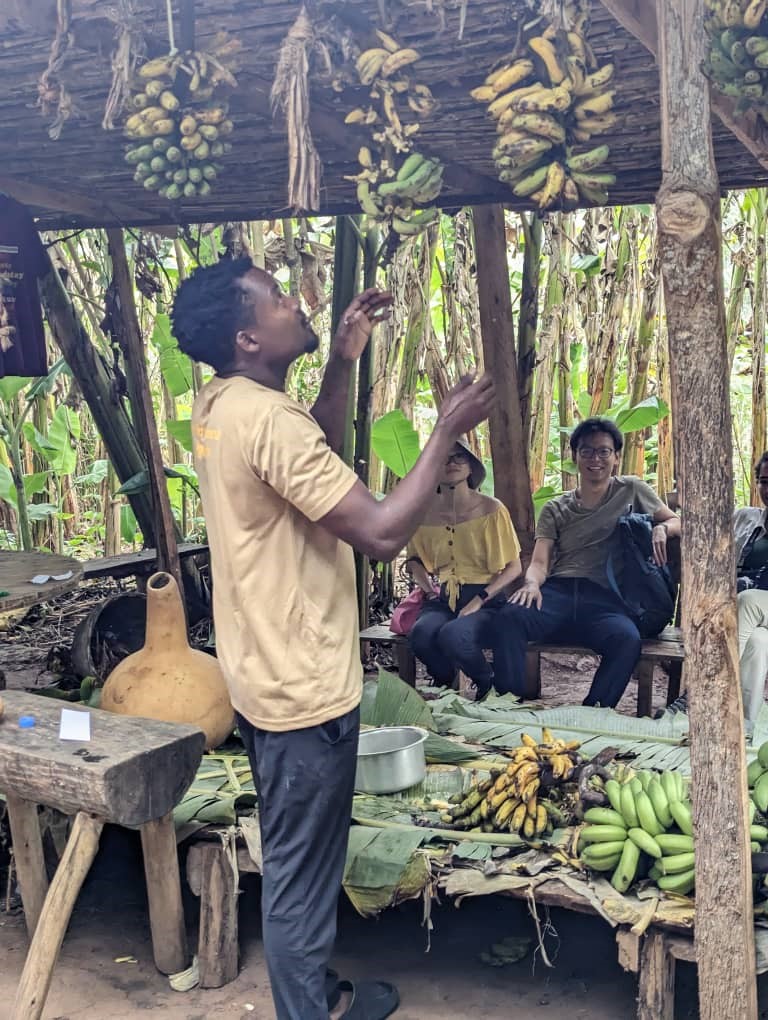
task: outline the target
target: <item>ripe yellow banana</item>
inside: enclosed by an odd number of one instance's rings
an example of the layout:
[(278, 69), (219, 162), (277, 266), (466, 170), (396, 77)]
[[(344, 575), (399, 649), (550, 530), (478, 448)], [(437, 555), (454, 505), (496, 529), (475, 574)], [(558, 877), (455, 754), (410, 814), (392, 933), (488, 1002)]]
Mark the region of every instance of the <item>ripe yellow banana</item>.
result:
[(512, 109), (521, 112), (537, 112), (560, 113), (567, 111), (571, 105), (573, 99), (570, 89), (561, 85), (551, 89), (542, 89), (536, 92), (518, 98), (513, 104)]
[[(607, 63), (596, 71), (586, 76), (583, 83), (582, 93), (598, 91), (604, 88), (613, 78), (616, 66), (612, 63)], [(576, 94), (581, 94), (578, 90)]]
[(582, 121), (588, 120), (592, 117), (608, 114), (612, 109), (615, 90), (607, 90), (582, 100), (575, 105), (573, 109), (574, 114), (577, 120)]
[(751, 0), (743, 14), (743, 23), (746, 28), (751, 30), (757, 29), (765, 13), (768, 0)]
[(502, 116), (506, 111), (510, 110), (519, 99), (525, 96), (537, 93), (543, 90), (543, 86), (538, 82), (531, 85), (514, 89), (499, 96), (492, 102), (488, 105), (487, 112), (491, 117), (498, 118)]
[[(565, 183), (565, 169), (559, 161), (554, 161), (549, 166), (546, 182), (538, 204), (542, 210), (554, 205), (560, 199)], [(560, 760), (562, 765), (561, 777), (566, 779), (572, 768), (570, 760), (564, 755)]]
[(509, 830), (519, 832), (525, 821), (527, 816), (527, 809), (525, 803), (520, 803), (513, 811), (509, 824)]
[(523, 834), (526, 839), (532, 839), (536, 833), (536, 823), (532, 818), (526, 817), (523, 824)]
[(372, 48), (361, 53), (356, 62), (356, 69), (360, 78), (361, 83), (366, 85), (372, 83), (381, 70), (385, 61), (390, 57), (389, 50), (382, 48)]
[(534, 72), (534, 64), (530, 59), (523, 57), (499, 67), (486, 77), (485, 84), (493, 88), (497, 94), (523, 80)]
[(400, 48), (400, 44), (393, 37), (378, 29), (376, 29), (376, 35), (382, 45), (388, 52), (393, 53), (397, 52)]
[(535, 778), (528, 782), (522, 790), (520, 795), (522, 802), (528, 804), (536, 795), (540, 786), (540, 778)]
[(566, 71), (560, 60), (553, 42), (543, 36), (532, 37), (528, 42), (528, 46), (539, 58), (545, 66), (551, 83), (557, 85), (564, 81), (566, 75)]
[(420, 54), (415, 49), (409, 48), (402, 48), (391, 54), (389, 54), (380, 67), (380, 73), (386, 79), (404, 67), (416, 62), (420, 59)]
[(548, 817), (547, 812), (543, 805), (538, 804), (535, 822), (535, 835), (538, 836), (544, 833), (547, 827), (548, 821)]
[(586, 120), (582, 120), (578, 122), (578, 126), (573, 132), (574, 141), (589, 141), (593, 136), (606, 133), (613, 129), (618, 120), (618, 114), (611, 112), (600, 116), (593, 116)]
[(518, 807), (520, 803), (517, 799), (511, 798), (505, 801), (499, 808), (496, 813), (494, 820), (495, 828), (502, 828), (509, 820)]
[(469, 94), (475, 100), (479, 102), (488, 103), (492, 102), (496, 95), (495, 91), (491, 86), (485, 85), (481, 85), (471, 90)]
[(533, 134), (559, 144), (565, 141), (566, 135), (563, 125), (551, 115), (546, 113), (525, 113), (516, 115), (510, 122), (510, 127), (526, 130)]

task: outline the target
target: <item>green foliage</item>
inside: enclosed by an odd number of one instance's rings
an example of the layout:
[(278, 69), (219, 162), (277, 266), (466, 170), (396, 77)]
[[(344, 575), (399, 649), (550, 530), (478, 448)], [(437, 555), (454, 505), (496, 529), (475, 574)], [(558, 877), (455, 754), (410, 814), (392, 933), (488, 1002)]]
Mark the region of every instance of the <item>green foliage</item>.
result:
[(371, 447), (378, 458), (399, 478), (404, 477), (416, 462), (420, 453), (420, 443), (418, 434), (401, 410), (395, 409), (374, 422), (371, 429)]

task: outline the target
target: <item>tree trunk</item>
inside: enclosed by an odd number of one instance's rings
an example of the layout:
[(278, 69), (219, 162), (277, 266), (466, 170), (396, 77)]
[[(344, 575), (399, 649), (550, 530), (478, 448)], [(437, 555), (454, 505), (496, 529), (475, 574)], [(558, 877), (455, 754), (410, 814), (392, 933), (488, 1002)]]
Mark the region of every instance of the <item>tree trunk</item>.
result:
[[(646, 398), (648, 386), (648, 375), (655, 328), (657, 322), (659, 271), (659, 257), (655, 228), (650, 239), (651, 248), (648, 253), (643, 275), (641, 297), (639, 303), (639, 318), (636, 336), (636, 358), (631, 390), (631, 406), (635, 406)], [(622, 473), (644, 477), (644, 452), (645, 434), (643, 429), (626, 435), (621, 468)]]
[(764, 189), (755, 191), (754, 226), (756, 250), (754, 286), (752, 296), (752, 417), (750, 477), (750, 505), (761, 506), (761, 498), (753, 467), (759, 460), (766, 448), (765, 346), (766, 342), (766, 253), (765, 220), (768, 203)]
[(537, 214), (521, 214), (521, 221), (524, 237), (524, 251), (518, 332), (517, 370), (523, 433), (526, 446), (530, 446), (531, 414), (531, 401), (536, 355), (536, 340), (538, 325), (539, 282), (541, 271), (542, 241), (542, 220)]
[(683, 522), (682, 561), (683, 625), (690, 706), (692, 792), (696, 851), (696, 953), (698, 965), (699, 1007), (701, 1020), (757, 1020), (757, 1009), (751, 866), (744, 734), (737, 648), (734, 545), (732, 529), (733, 477), (730, 406), (721, 257), (720, 196), (712, 146), (709, 86), (701, 68), (706, 56), (705, 0), (657, 0), (661, 101), (663, 182), (657, 198), (660, 253), (669, 328), (672, 377), (679, 444), (679, 474)]
[(594, 374), (591, 390), (592, 398), (591, 415), (601, 415), (609, 409), (613, 401), (617, 355), (631, 274), (633, 246), (630, 231), (633, 225), (631, 210), (624, 208), (619, 211), (615, 250), (606, 261), (604, 272), (610, 273), (610, 279), (606, 287), (597, 343), (592, 355)]
[(525, 557), (532, 551), (534, 532), (534, 514), (528, 470), (528, 453), (520, 402), (506, 243), (504, 210), (502, 206), (488, 205), (473, 208), (479, 303), (485, 367), (495, 382), (497, 401), (489, 419), (490, 442), (495, 472), (495, 495), (509, 508)]
[[(542, 314), (537, 365), (535, 377), (530, 440), (530, 488), (535, 493), (544, 483), (549, 449), (552, 411), (554, 399), (555, 360), (560, 354), (560, 338), (563, 327), (565, 291), (565, 274), (563, 270), (564, 248), (559, 227), (562, 219), (559, 215), (552, 218), (548, 232), (549, 257), (546, 287)], [(560, 439), (558, 445), (560, 452), (569, 457), (568, 444)]]
[[(331, 316), (331, 333), (334, 334), (340, 322), (342, 313), (358, 292), (361, 260), (358, 236), (354, 219), (341, 215), (336, 221), (333, 286)], [(352, 465), (354, 454), (354, 419), (356, 402), (354, 377), (350, 376), (343, 457), (348, 464)], [(296, 259), (299, 265), (298, 287), (300, 284), (300, 260)], [(286, 235), (286, 248), (289, 241)], [(291, 221), (283, 221), (285, 230), (285, 224)]]
[[(64, 287), (55, 267), (51, 261), (49, 272), (40, 282), (42, 301), (52, 333), (83, 393), (105, 445), (109, 457), (122, 484), (145, 468), (146, 463), (134, 430), (118, 391), (118, 381), (92, 343)], [(154, 521), (151, 501), (147, 491), (128, 497), (147, 544), (154, 545)]]

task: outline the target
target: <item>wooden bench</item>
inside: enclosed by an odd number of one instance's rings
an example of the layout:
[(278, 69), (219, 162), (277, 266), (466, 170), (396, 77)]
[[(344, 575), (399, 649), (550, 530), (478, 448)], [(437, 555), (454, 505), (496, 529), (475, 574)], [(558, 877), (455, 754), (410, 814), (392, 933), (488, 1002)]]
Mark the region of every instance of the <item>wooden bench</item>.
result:
[[(176, 840), (172, 811), (192, 782), (201, 759), (206, 737), (197, 728), (91, 710), (91, 739), (86, 742), (59, 739), (59, 725), (62, 703), (17, 691), (4, 692), (5, 713), (0, 720), (0, 788), (7, 801), (15, 868), (31, 943), (11, 1011), (3, 1013), (12, 1020), (40, 1020), (56, 962), (77, 896), (96, 854), (103, 825), (108, 822), (140, 829), (144, 859), (154, 960), (159, 971), (170, 975), (189, 966)], [(49, 887), (45, 867), (37, 804), (47, 805), (75, 817), (65, 849)], [(33, 728), (20, 728), (20, 716), (34, 716)], [(68, 711), (89, 711), (67, 703)]]
[[(657, 638), (643, 640), (641, 656), (635, 670), (638, 687), (637, 716), (651, 715), (653, 705), (653, 676), (654, 666), (658, 661), (667, 663), (669, 682), (667, 696), (667, 705), (679, 695), (682, 672), (682, 666), (685, 656), (681, 629), (669, 626)], [(369, 627), (359, 633), (361, 643), (390, 643), (396, 647), (399, 674), (404, 681), (415, 687), (416, 661), (406, 637), (392, 633), (386, 623)], [(530, 643), (528, 649), (525, 686), (523, 696), (527, 700), (537, 700), (541, 695), (540, 654), (595, 654), (592, 650), (582, 647), (550, 644)]]
[[(99, 557), (83, 562), (83, 579), (90, 579), (107, 577), (120, 578), (138, 575), (149, 575), (155, 571), (157, 560), (157, 550), (150, 548), (135, 552), (108, 557)], [(207, 544), (187, 543), (182, 543), (177, 546), (180, 559), (208, 553), (209, 548)]]

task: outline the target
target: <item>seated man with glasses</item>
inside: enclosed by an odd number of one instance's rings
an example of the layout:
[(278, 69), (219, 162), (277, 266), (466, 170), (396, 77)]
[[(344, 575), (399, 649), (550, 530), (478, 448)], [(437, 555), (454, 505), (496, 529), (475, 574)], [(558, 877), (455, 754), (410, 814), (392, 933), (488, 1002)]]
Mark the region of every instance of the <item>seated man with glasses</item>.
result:
[(667, 537), (680, 536), (680, 520), (639, 477), (616, 475), (624, 439), (612, 419), (589, 418), (578, 425), (570, 436), (570, 445), (579, 473), (579, 487), (546, 503), (537, 522), (534, 551), (523, 584), (498, 613), (495, 652), (505, 658), (505, 675), (511, 679), (513, 693), (520, 694), (524, 688), (526, 646), (529, 641), (577, 644), (589, 647), (603, 657), (583, 704), (615, 707), (623, 694), (642, 650), (639, 630), (608, 582), (606, 567), (611, 555), (621, 549), (616, 526), (620, 517), (629, 512), (650, 514), (654, 522), (652, 538), (654, 560), (660, 565), (667, 562)]
[(738, 613), (738, 632), (741, 682), (744, 714), (748, 724), (753, 724), (764, 701), (766, 677), (768, 673), (768, 532), (768, 450), (755, 465), (755, 474), (763, 507), (744, 507), (734, 513), (734, 529), (737, 563)]

